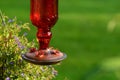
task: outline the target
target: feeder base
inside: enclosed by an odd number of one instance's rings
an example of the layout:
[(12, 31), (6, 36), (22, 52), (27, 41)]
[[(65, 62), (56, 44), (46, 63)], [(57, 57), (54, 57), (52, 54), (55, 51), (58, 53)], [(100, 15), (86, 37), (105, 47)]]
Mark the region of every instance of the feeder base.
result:
[(36, 52), (23, 54), (21, 55), (23, 59), (31, 63), (38, 65), (50, 65), (58, 63), (67, 57), (67, 55), (63, 53), (62, 53), (59, 51), (55, 52), (55, 50), (51, 50), (49, 51), (45, 50), (41, 51), (44, 53), (42, 55), (41, 53), (36, 55)]

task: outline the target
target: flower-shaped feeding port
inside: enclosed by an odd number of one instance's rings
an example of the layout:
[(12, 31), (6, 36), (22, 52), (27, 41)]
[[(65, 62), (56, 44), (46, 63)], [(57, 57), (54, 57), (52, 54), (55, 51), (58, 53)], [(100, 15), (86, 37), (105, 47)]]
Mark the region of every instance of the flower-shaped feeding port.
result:
[(58, 50), (54, 49), (49, 47), (49, 43), (52, 36), (51, 29), (55, 24), (58, 19), (58, 0), (31, 0), (31, 11), (30, 18), (32, 22), (32, 24), (36, 26), (38, 31), (37, 34), (37, 38), (39, 42), (39, 50), (37, 50), (34, 48), (33, 48), (27, 53), (22, 55), (22, 58), (29, 62), (40, 65), (49, 65), (57, 63), (61, 61), (66, 58), (66, 54), (63, 53)]

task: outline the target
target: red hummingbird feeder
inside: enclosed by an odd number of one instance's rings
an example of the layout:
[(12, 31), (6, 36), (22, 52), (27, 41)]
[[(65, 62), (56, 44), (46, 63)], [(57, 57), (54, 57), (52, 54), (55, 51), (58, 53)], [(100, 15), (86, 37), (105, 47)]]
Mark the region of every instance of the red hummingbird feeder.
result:
[(58, 19), (58, 0), (31, 0), (31, 4), (30, 7), (31, 5), (31, 10), (30, 17), (32, 24), (36, 26), (38, 31), (37, 34), (37, 38), (39, 42), (39, 48), (37, 51), (35, 48), (31, 49), (28, 53), (22, 55), (22, 58), (27, 61), (34, 64), (43, 65), (49, 65), (57, 63), (61, 61), (66, 58), (66, 54), (63, 53), (58, 50), (54, 49), (49, 47), (49, 43), (52, 36), (51, 29), (54, 26)]

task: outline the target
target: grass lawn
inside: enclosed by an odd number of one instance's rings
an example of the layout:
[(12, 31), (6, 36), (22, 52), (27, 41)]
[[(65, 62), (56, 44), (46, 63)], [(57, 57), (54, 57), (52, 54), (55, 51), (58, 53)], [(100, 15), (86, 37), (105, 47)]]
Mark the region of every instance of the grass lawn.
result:
[[(53, 80), (118, 80), (120, 74), (113, 71), (109, 71), (106, 69), (102, 69), (101, 71), (101, 64), (107, 59), (116, 57), (120, 57), (120, 4), (120, 0), (59, 0), (59, 19), (55, 26), (52, 28), (53, 36), (53, 37), (51, 41), (51, 46), (52, 46), (59, 49), (67, 54), (67, 59), (62, 62), (61, 65), (55, 67), (58, 71), (58, 76)], [(21, 1), (15, 0), (1, 0), (0, 3), (0, 9), (7, 15), (11, 17), (17, 16), (18, 20), (25, 22), (30, 22), (29, 17), (29, 0), (19, 0)], [(31, 30), (32, 31), (28, 32), (28, 36), (29, 40), (31, 40), (35, 38), (36, 31), (35, 27), (33, 27), (30, 23)]]

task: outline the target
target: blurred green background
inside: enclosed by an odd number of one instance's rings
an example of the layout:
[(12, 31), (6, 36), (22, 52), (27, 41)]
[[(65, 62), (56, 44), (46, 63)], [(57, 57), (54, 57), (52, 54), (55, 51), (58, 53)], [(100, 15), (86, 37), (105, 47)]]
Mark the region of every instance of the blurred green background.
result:
[[(55, 26), (52, 28), (53, 36), (50, 45), (54, 47), (59, 49), (67, 54), (67, 59), (62, 62), (60, 66), (55, 66), (56, 70), (58, 70), (58, 74), (56, 78), (53, 80), (120, 80), (120, 0), (59, 0), (59, 19)], [(28, 0), (0, 0), (0, 8), (5, 14), (11, 18), (15, 16), (17, 17), (19, 21), (26, 22), (30, 22), (29, 17), (29, 5), (30, 1)], [(35, 36), (36, 32), (36, 28), (31, 25), (33, 24), (30, 24), (31, 31), (28, 32), (28, 37), (30, 41), (36, 38)]]

